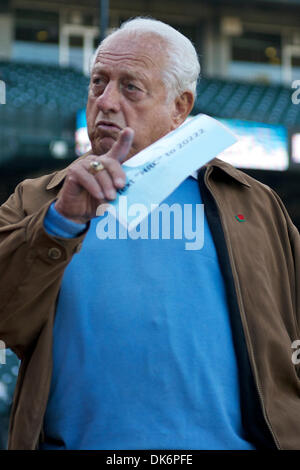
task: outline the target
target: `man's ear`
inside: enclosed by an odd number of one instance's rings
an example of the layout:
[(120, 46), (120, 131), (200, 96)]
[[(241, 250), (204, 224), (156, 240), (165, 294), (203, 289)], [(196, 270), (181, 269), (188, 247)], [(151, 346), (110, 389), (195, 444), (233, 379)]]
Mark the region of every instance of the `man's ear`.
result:
[(194, 103), (194, 97), (192, 92), (188, 90), (184, 92), (181, 95), (176, 97), (174, 101), (174, 108), (172, 117), (173, 119), (173, 129), (177, 128), (178, 127), (183, 123), (190, 113), (193, 107)]

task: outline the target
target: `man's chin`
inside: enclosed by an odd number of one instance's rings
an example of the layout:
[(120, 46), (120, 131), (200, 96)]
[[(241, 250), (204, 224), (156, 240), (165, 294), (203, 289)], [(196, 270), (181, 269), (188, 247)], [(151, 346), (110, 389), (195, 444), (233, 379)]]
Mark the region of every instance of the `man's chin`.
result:
[(95, 147), (95, 153), (99, 155), (102, 155), (109, 152), (116, 141), (113, 137), (107, 136), (105, 136), (99, 140), (93, 148)]

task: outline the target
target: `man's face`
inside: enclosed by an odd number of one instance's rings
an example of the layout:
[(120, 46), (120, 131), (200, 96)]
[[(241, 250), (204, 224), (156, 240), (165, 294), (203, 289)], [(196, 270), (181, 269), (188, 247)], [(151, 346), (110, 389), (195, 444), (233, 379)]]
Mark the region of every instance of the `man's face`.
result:
[(163, 47), (157, 38), (150, 35), (134, 37), (128, 33), (122, 32), (109, 39), (98, 54), (92, 71), (87, 106), (87, 118), (88, 132), (92, 147), (93, 153), (100, 155), (108, 151), (116, 140), (121, 130), (126, 127), (134, 129), (134, 137), (132, 146), (127, 159), (177, 127), (173, 120), (175, 100), (166, 101), (166, 91), (162, 79), (162, 73), (165, 67)]

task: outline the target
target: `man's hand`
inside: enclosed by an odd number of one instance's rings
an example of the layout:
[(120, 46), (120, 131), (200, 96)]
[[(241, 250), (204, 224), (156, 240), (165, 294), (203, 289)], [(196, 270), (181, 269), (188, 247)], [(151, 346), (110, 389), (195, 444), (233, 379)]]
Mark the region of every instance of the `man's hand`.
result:
[[(55, 205), (55, 209), (66, 218), (78, 223), (85, 223), (96, 216), (97, 207), (106, 200), (112, 200), (116, 198), (116, 189), (124, 187), (126, 180), (126, 175), (121, 165), (126, 158), (130, 150), (134, 134), (132, 128), (125, 128), (119, 135), (118, 139), (114, 144), (109, 152), (104, 155), (98, 156), (92, 154), (71, 165), (69, 169), (61, 191)], [(90, 173), (90, 165), (91, 161), (97, 161), (102, 163), (105, 168), (95, 174)]]

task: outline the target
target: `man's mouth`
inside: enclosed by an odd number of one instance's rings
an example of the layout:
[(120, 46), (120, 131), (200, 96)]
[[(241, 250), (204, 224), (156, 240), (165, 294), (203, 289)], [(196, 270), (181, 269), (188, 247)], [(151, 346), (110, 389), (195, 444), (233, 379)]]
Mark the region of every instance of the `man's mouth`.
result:
[(97, 124), (96, 122), (96, 127), (102, 129), (100, 130), (113, 131), (120, 131), (121, 129), (121, 127), (114, 123), (113, 122), (101, 120)]

